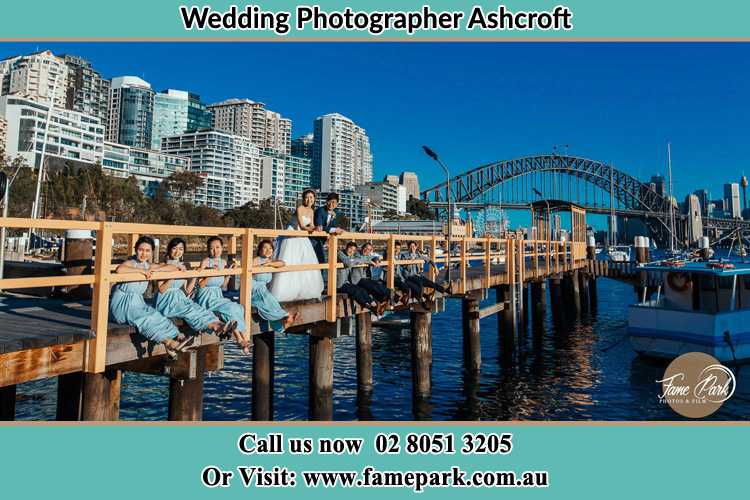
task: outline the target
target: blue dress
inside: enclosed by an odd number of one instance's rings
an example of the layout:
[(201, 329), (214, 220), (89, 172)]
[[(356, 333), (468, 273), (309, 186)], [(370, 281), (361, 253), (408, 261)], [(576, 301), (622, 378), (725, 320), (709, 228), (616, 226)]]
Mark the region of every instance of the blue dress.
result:
[[(256, 309), (261, 318), (269, 321), (271, 327), (275, 332), (280, 333), (284, 332), (284, 328), (280, 320), (286, 318), (288, 314), (281, 306), (279, 302), (273, 294), (269, 291), (268, 284), (272, 279), (272, 273), (261, 273), (257, 274), (253, 274), (252, 285), (252, 304)], [(268, 260), (264, 258), (259, 258), (261, 265)]]
[[(117, 323), (133, 326), (144, 336), (154, 342), (161, 342), (167, 339), (176, 337), (179, 333), (174, 323), (146, 303), (143, 296), (148, 286), (148, 281), (118, 283), (114, 287), (110, 299), (110, 313)], [(147, 270), (151, 265), (147, 262), (136, 262), (135, 267)]]
[[(248, 333), (244, 319), (244, 308), (239, 304), (223, 296), (222, 288), (224, 281), (224, 276), (209, 277), (204, 288), (197, 287), (195, 297), (195, 302), (204, 308), (217, 314), (225, 323), (233, 320), (237, 321), (237, 330), (243, 333)], [(209, 265), (207, 269), (224, 269), (225, 263), (223, 259), (208, 258)]]
[[(209, 329), (208, 324), (218, 321), (218, 318), (210, 311), (202, 307), (198, 304), (187, 297), (184, 291), (186, 280), (182, 279), (176, 279), (172, 281), (170, 288), (163, 292), (159, 292), (156, 297), (155, 302), (156, 310), (167, 318), (178, 318), (183, 319), (195, 332), (199, 332)], [(181, 262), (174, 260), (168, 260), (167, 264), (178, 266)]]

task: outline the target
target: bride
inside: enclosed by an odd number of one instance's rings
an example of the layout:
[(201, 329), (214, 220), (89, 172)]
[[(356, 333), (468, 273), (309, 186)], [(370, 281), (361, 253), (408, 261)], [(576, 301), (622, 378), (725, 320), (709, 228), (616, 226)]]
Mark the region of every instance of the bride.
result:
[[(322, 276), (320, 270), (310, 270), (306, 271), (299, 271), (274, 273), (270, 286), (271, 293), (281, 302), (320, 298), (324, 287)], [(278, 246), (276, 259), (284, 261), (286, 265), (319, 264), (311, 242), (308, 237), (289, 237), (281, 240)], [(292, 223), (287, 229), (314, 231), (314, 218), (315, 194), (313, 190), (307, 189), (302, 194), (302, 204), (296, 208), (296, 223)]]

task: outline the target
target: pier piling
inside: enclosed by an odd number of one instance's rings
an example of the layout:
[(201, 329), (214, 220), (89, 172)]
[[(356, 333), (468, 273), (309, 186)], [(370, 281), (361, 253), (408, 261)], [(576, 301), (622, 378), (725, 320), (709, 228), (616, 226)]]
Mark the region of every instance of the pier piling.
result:
[[(202, 421), (203, 401), (203, 386), (205, 366), (205, 358), (206, 352), (204, 348), (200, 348), (195, 351), (180, 353), (180, 359), (176, 363), (180, 364), (184, 362), (193, 365), (187, 371), (192, 373), (180, 373), (184, 370), (175, 369), (170, 379), (169, 393), (168, 420), (173, 421)], [(195, 356), (192, 360), (187, 356)]]
[(422, 310), (417, 306), (413, 306), (411, 313), (411, 356), (412, 372), (413, 392), (416, 399), (424, 399), (429, 398), (431, 391), (432, 342), (431, 341), (432, 312)]
[(373, 388), (372, 346), (372, 321), (370, 312), (362, 312), (356, 316), (356, 352), (357, 374), (357, 384), (358, 394), (363, 395), (371, 392)]
[(546, 282), (542, 280), (540, 281), (535, 281), (531, 283), (531, 305), (533, 322), (543, 321), (546, 308)]
[(570, 292), (572, 296), (572, 304), (574, 308), (576, 316), (580, 316), (581, 310), (581, 297), (580, 293), (579, 272), (578, 270), (574, 270), (569, 273), (570, 279)]
[(85, 421), (110, 421), (119, 420), (120, 402), (120, 394), (122, 375), (120, 370), (111, 369), (101, 373), (85, 373), (83, 377), (83, 391), (81, 415), (81, 419)]
[(81, 419), (82, 394), (83, 386), (83, 372), (76, 372), (58, 376), (57, 387), (56, 418), (59, 421), (77, 421)]
[(336, 323), (320, 322), (313, 327), (309, 338), (309, 414), (310, 420), (333, 420), (333, 385), (334, 339), (336, 328)]
[(480, 327), (479, 309), (480, 311), (480, 301), (478, 296), (469, 294), (462, 301), (463, 337), (463, 350), (464, 366), (467, 373), (474, 374), (479, 373), (481, 366)]
[(273, 420), (274, 369), (275, 365), (275, 339), (274, 332), (270, 331), (255, 335), (253, 339), (253, 367), (252, 390), (252, 419), (258, 421), (268, 421)]
[(15, 420), (16, 390), (16, 386), (14, 385), (4, 387), (0, 388), (0, 421), (11, 421)]
[(589, 293), (589, 277), (587, 271), (581, 270), (577, 272), (578, 276), (579, 296), (579, 301), (582, 312), (588, 312), (590, 304)]

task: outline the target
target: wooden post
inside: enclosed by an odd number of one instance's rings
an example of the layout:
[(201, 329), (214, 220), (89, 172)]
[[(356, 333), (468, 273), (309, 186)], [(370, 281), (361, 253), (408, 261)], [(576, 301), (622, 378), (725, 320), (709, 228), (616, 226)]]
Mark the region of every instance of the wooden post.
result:
[(589, 305), (590, 303), (589, 309), (593, 312), (597, 310), (598, 304), (597, 283), (597, 279), (595, 275), (589, 281)]
[(196, 357), (196, 364), (194, 378), (170, 378), (169, 396), (168, 417), (169, 421), (198, 421), (202, 420), (203, 407), (203, 382), (205, 367), (205, 349), (201, 348), (195, 351)]
[(275, 340), (274, 331), (259, 334), (254, 336), (253, 359), (252, 400), (252, 419), (258, 421), (273, 421), (274, 370), (275, 362)]
[(539, 280), (531, 283), (532, 318), (534, 322), (543, 321), (546, 307), (546, 282), (543, 280)]
[[(231, 265), (235, 263), (237, 258), (237, 235), (231, 235), (228, 241), (228, 245), (227, 264), (231, 266)], [(230, 277), (228, 285), (228, 289), (233, 291), (237, 290), (236, 283), (238, 276), (234, 275)]]
[(466, 248), (467, 242), (465, 237), (462, 237), (460, 245), (460, 278), (461, 282), (460, 287), (461, 293), (466, 293), (466, 256)]
[[(434, 263), (437, 263), (436, 257), (436, 253), (437, 239), (433, 234), (431, 241), (431, 251), (430, 255), (431, 259)], [(436, 281), (437, 276), (438, 272), (436, 266), (429, 265), (428, 268), (429, 277), (432, 281)], [(390, 285), (389, 288), (393, 288)]]
[(102, 222), (97, 235), (97, 252), (95, 262), (95, 279), (92, 308), (91, 329), (96, 334), (94, 338), (86, 342), (86, 358), (84, 362), (85, 372), (100, 373), (105, 370), (109, 311), (110, 283), (110, 266), (112, 255), (112, 229), (110, 223)]
[(484, 288), (490, 288), (491, 272), (491, 245), (492, 247), (491, 238), (487, 235), (485, 243), (484, 281)]
[(0, 387), (0, 421), (11, 421), (15, 420), (16, 392), (16, 388), (15, 384), (10, 386)]
[(83, 373), (83, 401), (81, 413), (81, 419), (87, 421), (110, 421), (119, 420), (120, 404), (120, 394), (122, 374), (121, 370), (107, 370), (102, 373)]
[(58, 376), (57, 390), (56, 417), (57, 421), (76, 421), (81, 420), (81, 414), (83, 387), (83, 372), (75, 372), (73, 373)]
[(539, 278), (539, 259), (538, 244), (538, 240), (534, 240), (533, 245), (533, 257), (534, 261), (533, 268), (533, 276), (535, 279)]
[(357, 373), (357, 384), (358, 394), (370, 393), (373, 388), (372, 344), (372, 322), (370, 312), (363, 312), (356, 315), (356, 351)]
[(135, 252), (135, 244), (138, 239), (139, 239), (140, 235), (141, 234), (136, 233), (132, 233), (128, 235), (128, 255), (133, 255)]
[(549, 280), (550, 294), (550, 301), (552, 309), (553, 317), (559, 318), (563, 309), (562, 299), (561, 280), (559, 275), (555, 275)]
[(580, 298), (579, 300), (582, 312), (588, 312), (590, 304), (589, 299), (589, 276), (588, 271), (580, 270), (578, 273)]
[(395, 284), (395, 260), (397, 260), (397, 256), (395, 254), (395, 241), (396, 243), (395, 235), (391, 234), (388, 243), (388, 251), (387, 249), (388, 256), (387, 279), (387, 287), (393, 291)]
[(333, 379), (334, 345), (333, 337), (335, 333), (335, 324), (318, 323), (313, 328), (309, 340), (309, 414), (310, 420), (333, 420)]
[(475, 295), (470, 295), (462, 300), (463, 338), (463, 347), (464, 367), (467, 373), (474, 374), (479, 372), (481, 367), (480, 325), (479, 313), (480, 305), (479, 298)]
[(240, 303), (243, 307), (244, 311), (244, 319), (248, 332), (244, 332), (247, 340), (253, 341), (249, 331), (252, 324), (251, 300), (252, 294), (252, 274), (253, 252), (252, 248), (253, 244), (253, 233), (251, 229), (246, 229), (242, 238), (241, 257), (241, 266)]
[(579, 283), (579, 270), (573, 270), (569, 272), (571, 283), (571, 290), (573, 303), (575, 310), (576, 315), (579, 316), (581, 312), (581, 297)]
[(326, 310), (326, 321), (333, 323), (335, 323), (337, 319), (337, 277), (336, 272), (338, 253), (338, 236), (334, 234), (330, 234), (328, 237), (328, 300)]
[[(74, 230), (66, 231), (63, 262), (65, 269), (65, 274), (69, 276), (89, 274), (93, 272), (94, 255), (93, 244), (93, 239), (90, 231)], [(88, 285), (74, 285), (63, 288), (67, 298), (82, 298), (87, 299), (91, 298), (91, 287)]]
[(412, 309), (411, 314), (411, 355), (413, 392), (415, 399), (424, 399), (429, 398), (431, 390), (432, 343), (431, 338), (431, 333), (432, 313), (420, 310)]

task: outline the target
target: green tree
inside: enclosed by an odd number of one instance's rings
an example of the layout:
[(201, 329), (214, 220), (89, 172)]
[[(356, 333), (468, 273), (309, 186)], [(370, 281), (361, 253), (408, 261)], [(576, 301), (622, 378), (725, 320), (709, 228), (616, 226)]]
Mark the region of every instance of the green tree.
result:
[(407, 202), (407, 212), (408, 212), (414, 215), (419, 219), (435, 219), (435, 215), (434, 210), (430, 209), (425, 201), (417, 198), (410, 197)]
[[(242, 206), (227, 211), (224, 216), (225, 221), (230, 225), (237, 227), (274, 228), (274, 207), (272, 199), (266, 199), (259, 203), (249, 202)], [(276, 227), (282, 229), (288, 225), (292, 219), (293, 213), (288, 209), (279, 205), (277, 214)]]

